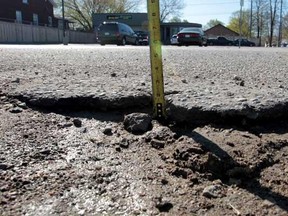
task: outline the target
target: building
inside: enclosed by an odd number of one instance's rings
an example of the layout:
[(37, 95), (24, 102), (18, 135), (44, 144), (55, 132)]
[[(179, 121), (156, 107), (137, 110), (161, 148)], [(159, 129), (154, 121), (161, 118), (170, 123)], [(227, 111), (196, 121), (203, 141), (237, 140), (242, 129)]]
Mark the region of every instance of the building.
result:
[[(97, 33), (98, 26), (104, 21), (108, 22), (109, 21), (120, 22), (124, 23), (128, 25), (135, 31), (137, 30), (148, 31), (148, 17), (147, 13), (96, 13), (94, 14), (93, 15), (93, 27), (95, 32)], [(171, 38), (173, 34), (175, 34), (185, 27), (202, 27), (202, 25), (201, 24), (193, 23), (162, 23), (160, 24), (161, 32), (161, 39), (164, 44), (169, 44), (170, 42), (170, 38)]]
[(31, 24), (35, 25), (55, 27), (58, 26), (58, 20), (54, 16), (54, 7), (56, 7), (56, 3), (52, 0), (1, 0), (0, 15), (0, 21), (10, 22), (14, 22), (26, 24)]
[(230, 39), (235, 40), (233, 39), (239, 38), (239, 34), (236, 32), (226, 27), (221, 24), (217, 24), (211, 28), (206, 30), (205, 33), (208, 38), (214, 38), (219, 36), (223, 36)]
[(105, 21), (108, 22), (108, 21), (113, 22), (121, 22), (126, 24), (129, 25), (132, 29), (137, 30), (141, 30), (146, 31), (148, 28), (148, 18), (147, 13), (96, 13), (94, 14), (93, 15), (93, 26), (95, 31), (97, 31), (98, 26), (103, 22)]

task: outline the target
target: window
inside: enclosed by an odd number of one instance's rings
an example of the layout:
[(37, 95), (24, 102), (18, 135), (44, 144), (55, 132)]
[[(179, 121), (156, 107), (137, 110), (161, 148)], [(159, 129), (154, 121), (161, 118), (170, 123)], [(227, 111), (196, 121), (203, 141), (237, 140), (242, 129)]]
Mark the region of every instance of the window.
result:
[(38, 14), (33, 14), (33, 23), (34, 25), (38, 25), (39, 24), (38, 19)]
[(20, 11), (16, 11), (16, 22), (18, 23), (22, 23), (22, 12)]
[(23, 0), (21, 1), (25, 4), (28, 4), (28, 0)]
[(48, 26), (51, 27), (52, 25), (52, 17), (50, 16), (48, 16)]

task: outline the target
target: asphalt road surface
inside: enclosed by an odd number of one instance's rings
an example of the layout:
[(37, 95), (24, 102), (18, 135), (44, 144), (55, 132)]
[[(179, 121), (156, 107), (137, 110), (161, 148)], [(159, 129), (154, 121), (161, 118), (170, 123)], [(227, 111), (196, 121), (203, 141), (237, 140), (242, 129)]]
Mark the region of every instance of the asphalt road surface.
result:
[[(84, 45), (75, 45), (71, 44), (67, 46), (59, 45), (0, 45), (1, 57), (1, 82), (7, 85), (11, 96), (20, 98), (29, 104), (44, 107), (65, 107), (69, 109), (75, 108), (79, 109), (96, 108), (105, 110), (114, 109), (125, 109), (129, 107), (146, 107), (151, 105), (151, 73), (148, 46)], [(242, 119), (259, 120), (270, 118), (281, 118), (287, 111), (288, 81), (287, 69), (288, 49), (284, 48), (226, 47), (203, 47), (191, 46), (187, 47), (163, 46), (162, 51), (163, 55), (164, 87), (169, 115), (176, 121), (212, 121), (222, 118), (238, 117)]]
[(164, 81), (168, 112), (171, 119), (167, 125), (152, 120), (149, 129), (141, 134), (134, 134), (124, 128), (123, 118), (128, 112), (137, 115), (141, 112), (152, 112), (149, 46), (128, 46), (72, 45), (0, 45), (0, 211), (0, 215), (102, 215), (212, 215), (288, 215), (288, 195), (288, 144), (287, 105), (287, 66), (288, 48), (191, 47), (163, 46)]

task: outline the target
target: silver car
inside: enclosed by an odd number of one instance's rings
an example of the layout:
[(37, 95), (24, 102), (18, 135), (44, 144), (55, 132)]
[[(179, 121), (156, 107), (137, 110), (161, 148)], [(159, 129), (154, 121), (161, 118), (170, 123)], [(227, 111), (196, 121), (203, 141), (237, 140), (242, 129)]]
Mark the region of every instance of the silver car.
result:
[(173, 45), (177, 45), (178, 43), (178, 38), (177, 34), (175, 34), (171, 37), (170, 42), (170, 44)]

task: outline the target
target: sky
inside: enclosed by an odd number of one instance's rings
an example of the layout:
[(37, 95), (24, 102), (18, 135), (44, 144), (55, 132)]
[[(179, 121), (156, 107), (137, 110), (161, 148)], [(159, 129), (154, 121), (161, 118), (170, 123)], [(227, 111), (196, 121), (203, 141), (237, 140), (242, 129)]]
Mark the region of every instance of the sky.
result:
[[(199, 23), (203, 25), (203, 26), (207, 24), (211, 19), (216, 19), (222, 22), (226, 25), (228, 24), (231, 16), (233, 12), (241, 10), (240, 9), (240, 0), (183, 0), (185, 5), (184, 10), (183, 8), (182, 13), (181, 20), (185, 19), (186, 20), (193, 23)], [(250, 8), (250, 4), (251, 0), (244, 0), (244, 4), (243, 9), (248, 8)], [(146, 8), (146, 4), (145, 2), (145, 6)]]
[[(228, 24), (231, 16), (233, 12), (241, 10), (240, 9), (240, 0), (184, 0), (185, 4), (185, 7), (182, 12), (182, 20), (185, 19), (189, 21), (189, 22), (198, 23), (202, 24), (203, 26), (207, 24), (211, 19), (216, 19), (222, 22), (226, 25)], [(244, 0), (244, 4), (243, 9), (245, 8), (249, 8), (250, 6), (250, 0)]]

